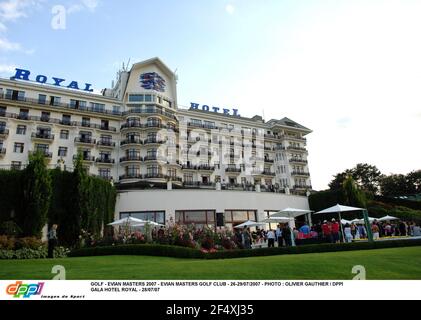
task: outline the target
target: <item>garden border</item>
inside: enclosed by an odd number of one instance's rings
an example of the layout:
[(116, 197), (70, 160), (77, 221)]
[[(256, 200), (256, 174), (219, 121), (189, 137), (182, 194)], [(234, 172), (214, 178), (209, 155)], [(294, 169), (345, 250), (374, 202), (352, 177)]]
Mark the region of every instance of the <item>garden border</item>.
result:
[(268, 248), (249, 250), (244, 250), (220, 251), (213, 253), (207, 253), (194, 249), (176, 246), (160, 245), (149, 244), (143, 245), (124, 245), (103, 247), (87, 248), (74, 250), (67, 256), (72, 257), (107, 256), (124, 255), (152, 256), (167, 257), (190, 259), (227, 259), (268, 256), (299, 254), (339, 252), (365, 250), (369, 250), (393, 248), (421, 246), (421, 240), (411, 240), (406, 240), (384, 241), (371, 243), (367, 242), (340, 244), (328, 244), (306, 245), (294, 247), (282, 248)]

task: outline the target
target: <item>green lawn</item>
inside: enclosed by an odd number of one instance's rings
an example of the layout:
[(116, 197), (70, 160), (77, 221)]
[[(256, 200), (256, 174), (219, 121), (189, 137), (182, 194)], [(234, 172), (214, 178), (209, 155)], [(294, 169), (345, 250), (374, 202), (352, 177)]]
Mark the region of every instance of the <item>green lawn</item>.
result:
[(151, 280), (210, 280), (214, 279), (229, 280), (288, 280), (292, 279), (341, 280), (351, 280), (354, 276), (351, 272), (353, 266), (362, 265), (366, 267), (368, 280), (421, 280), (421, 247), (359, 251), (316, 254), (291, 255), (224, 260), (192, 260), (156, 257), (134, 256), (117, 256), (61, 259), (54, 260), (0, 261), (0, 280), (47, 280), (52, 278), (51, 269), (54, 265), (65, 265), (68, 280), (128, 280), (132, 279)]

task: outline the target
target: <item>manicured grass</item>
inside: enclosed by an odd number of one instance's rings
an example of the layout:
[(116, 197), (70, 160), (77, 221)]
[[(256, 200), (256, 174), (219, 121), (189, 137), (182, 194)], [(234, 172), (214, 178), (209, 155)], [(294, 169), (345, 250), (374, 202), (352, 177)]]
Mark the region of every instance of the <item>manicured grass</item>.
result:
[(52, 279), (51, 268), (55, 265), (63, 265), (66, 269), (67, 280), (128, 280), (132, 279), (143, 280), (210, 280), (214, 279), (227, 280), (288, 280), (292, 279), (341, 280), (351, 280), (354, 276), (351, 272), (353, 266), (362, 265), (366, 267), (368, 280), (421, 280), (421, 246), (404, 248), (313, 254), (274, 256), (224, 260), (196, 260), (156, 257), (136, 256), (114, 256), (74, 258), (51, 260), (38, 260), (18, 261), (0, 260), (0, 280), (45, 280)]

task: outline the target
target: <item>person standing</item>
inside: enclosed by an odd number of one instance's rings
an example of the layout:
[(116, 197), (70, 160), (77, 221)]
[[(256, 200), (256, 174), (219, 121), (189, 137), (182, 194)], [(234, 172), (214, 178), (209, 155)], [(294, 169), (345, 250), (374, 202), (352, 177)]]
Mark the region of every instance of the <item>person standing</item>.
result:
[(57, 228), (58, 228), (57, 224), (54, 224), (51, 228), (47, 235), (48, 241), (48, 258), (53, 259), (54, 257), (54, 250), (57, 244)]
[(251, 249), (251, 242), (252, 238), (249, 229), (246, 227), (244, 227), (243, 235), (244, 241), (244, 245), (245, 249)]
[(285, 246), (288, 247), (292, 246), (292, 242), (291, 235), (292, 235), (291, 230), (288, 224), (289, 223), (285, 223), (283, 228), (282, 231), (282, 237), (285, 242)]
[(274, 248), (275, 246), (275, 232), (271, 229), (267, 232), (268, 246), (270, 248)]
[(322, 226), (322, 229), (323, 237), (325, 241), (330, 243), (332, 242), (331, 237), (331, 230), (330, 226), (326, 220), (325, 220)]
[(340, 226), (338, 222), (337, 223), (335, 219), (332, 219), (331, 229), (332, 235), (332, 242), (335, 243), (339, 243), (340, 241)]
[(345, 239), (347, 243), (351, 243), (354, 238), (354, 235), (353, 237), (351, 226), (348, 224), (346, 224), (344, 230)]
[(380, 236), (380, 230), (378, 225), (376, 224), (378, 223), (373, 223), (372, 227), (371, 228), (373, 235), (373, 240), (379, 240)]
[(278, 242), (278, 247), (282, 247), (283, 246), (282, 231), (281, 226), (282, 225), (278, 224), (275, 234), (277, 242)]

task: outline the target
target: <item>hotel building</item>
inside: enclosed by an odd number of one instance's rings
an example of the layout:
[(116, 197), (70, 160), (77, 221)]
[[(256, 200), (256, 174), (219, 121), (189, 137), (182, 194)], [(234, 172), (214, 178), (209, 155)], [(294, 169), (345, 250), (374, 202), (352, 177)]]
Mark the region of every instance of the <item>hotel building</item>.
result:
[(185, 224), (234, 226), (247, 220), (261, 221), (270, 213), (289, 207), (308, 209), (308, 192), (312, 189), (307, 157), (306, 136), (312, 131), (288, 118), (266, 121), (260, 116), (249, 118), (239, 116), (239, 111), (192, 103), (188, 109), (177, 104), (177, 77), (158, 57), (146, 61), (134, 64), (130, 70), (121, 70), (111, 88), (102, 90), (102, 95), (75, 89), (79, 86), (72, 82), (67, 88), (60, 86), (63, 81), (54, 79), (55, 85), (48, 85), (46, 76), (32, 77), (37, 81), (29, 81), (29, 75), (22, 73), (10, 79), (0, 79), (0, 169), (24, 168), (31, 153), (41, 151), (51, 167), (58, 167), (72, 171), (73, 161), (78, 154), (82, 154), (84, 165), (89, 173), (110, 180), (119, 190), (116, 208), (116, 218), (131, 216), (163, 223), (171, 221)]

